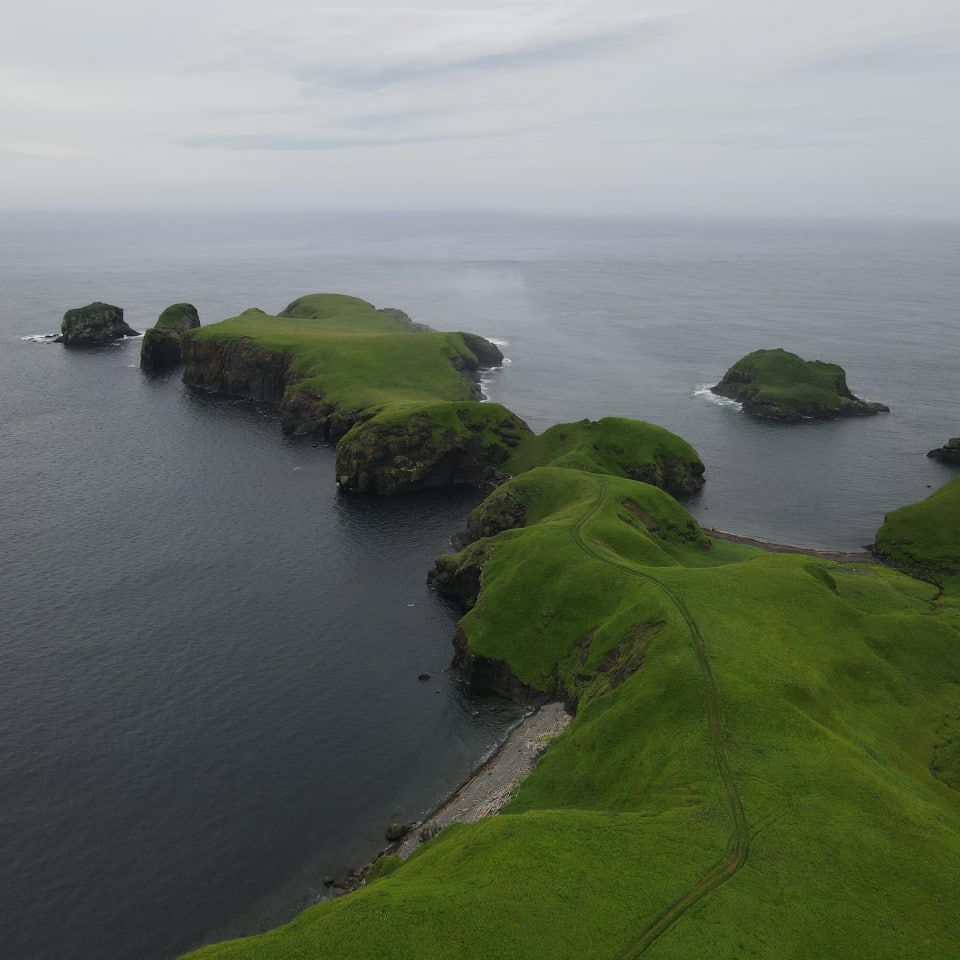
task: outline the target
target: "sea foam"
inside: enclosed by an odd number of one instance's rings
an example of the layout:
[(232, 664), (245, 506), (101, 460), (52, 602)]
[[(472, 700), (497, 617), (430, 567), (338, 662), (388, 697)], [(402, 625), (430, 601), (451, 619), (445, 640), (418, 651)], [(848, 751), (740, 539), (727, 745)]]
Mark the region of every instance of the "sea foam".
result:
[(695, 396), (722, 407), (730, 407), (738, 410), (742, 410), (742, 402), (719, 395), (713, 392), (710, 385), (700, 385), (695, 388), (693, 394)]

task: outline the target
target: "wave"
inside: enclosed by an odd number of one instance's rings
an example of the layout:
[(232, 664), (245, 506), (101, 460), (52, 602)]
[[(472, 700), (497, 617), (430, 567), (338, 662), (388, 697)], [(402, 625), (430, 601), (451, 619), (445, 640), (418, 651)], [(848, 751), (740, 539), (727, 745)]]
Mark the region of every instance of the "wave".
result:
[(491, 338), (487, 338), (490, 342), (499, 347), (504, 347), (509, 345), (510, 341), (501, 339)]
[(48, 343), (53, 342), (59, 335), (59, 333), (53, 333), (51, 334), (33, 334), (20, 337), (21, 341), (27, 342)]
[(710, 385), (706, 384), (695, 387), (693, 394), (694, 396), (708, 401), (722, 407), (730, 407), (738, 410), (742, 410), (742, 403), (733, 399), (721, 396), (713, 392)]

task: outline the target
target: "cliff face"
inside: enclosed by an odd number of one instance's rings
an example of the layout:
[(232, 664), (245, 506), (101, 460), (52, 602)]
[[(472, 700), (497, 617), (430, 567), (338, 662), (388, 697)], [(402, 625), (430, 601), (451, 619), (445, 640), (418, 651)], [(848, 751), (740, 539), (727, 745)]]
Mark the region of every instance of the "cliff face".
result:
[(182, 342), (182, 354), (185, 365), (184, 382), (190, 387), (208, 392), (244, 398), (279, 406), (287, 388), (290, 363), (290, 357), (270, 351), (245, 338), (229, 340), (201, 340), (185, 335)]
[(187, 330), (199, 328), (200, 324), (198, 312), (191, 303), (178, 303), (167, 307), (160, 315), (154, 327), (146, 331), (141, 349), (141, 368), (151, 370), (166, 369), (180, 364), (182, 360), (181, 334)]
[(493, 482), (505, 479), (504, 468), (512, 451), (530, 431), (525, 423), (501, 405), (466, 402), (417, 405), (412, 409), (401, 408), (383, 412), (349, 433), (338, 447), (336, 471), (342, 489), (352, 492), (391, 493), (406, 489)]

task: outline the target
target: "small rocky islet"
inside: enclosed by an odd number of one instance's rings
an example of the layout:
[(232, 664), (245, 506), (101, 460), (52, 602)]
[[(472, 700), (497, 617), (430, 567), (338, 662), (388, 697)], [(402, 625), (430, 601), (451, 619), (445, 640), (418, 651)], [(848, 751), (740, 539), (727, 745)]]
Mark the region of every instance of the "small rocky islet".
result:
[(69, 346), (89, 347), (103, 345), (127, 337), (135, 337), (140, 335), (125, 322), (123, 309), (112, 304), (96, 301), (84, 306), (67, 310), (63, 316), (60, 336), (54, 341)]
[(781, 348), (754, 351), (737, 361), (724, 375), (720, 382), (711, 389), (714, 394), (741, 402), (744, 412), (761, 419), (783, 422), (796, 422), (869, 416), (890, 411), (886, 405), (857, 398), (848, 388), (845, 369), (837, 364), (805, 359)]

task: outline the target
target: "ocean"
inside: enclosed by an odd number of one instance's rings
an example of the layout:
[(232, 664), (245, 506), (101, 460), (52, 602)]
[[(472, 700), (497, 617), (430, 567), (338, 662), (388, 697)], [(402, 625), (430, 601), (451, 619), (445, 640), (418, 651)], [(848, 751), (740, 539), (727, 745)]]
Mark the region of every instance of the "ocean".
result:
[[(379, 498), (338, 494), (331, 445), (285, 440), (271, 411), (195, 395), (183, 388), (179, 372), (152, 376), (138, 370), (139, 339), (85, 352), (29, 339), (58, 329), (63, 310), (97, 299), (119, 304), (132, 327), (143, 331), (170, 302), (193, 301), (208, 324), (255, 305), (273, 313), (304, 292), (351, 293), (440, 328), (471, 330), (501, 342), (509, 363), (485, 376), (484, 390), (540, 430), (556, 422), (615, 415), (648, 419), (681, 434), (698, 449), (707, 467), (707, 485), (688, 506), (704, 526), (799, 546), (855, 550), (870, 542), (886, 511), (924, 496), (956, 474), (924, 455), (960, 432), (960, 225), (604, 221), (488, 215), (6, 214), (0, 224), (0, 530), (0, 955), (11, 960), (167, 960), (208, 941), (265, 930), (325, 895), (324, 876), (343, 876), (379, 851), (387, 821), (416, 818), (459, 782), (519, 715), (517, 706), (471, 692), (445, 673), (457, 614), (427, 590), (424, 574), (484, 492), (464, 489)], [(892, 413), (862, 420), (784, 426), (756, 422), (707, 390), (740, 355), (777, 346), (844, 365), (855, 394), (890, 405)]]

